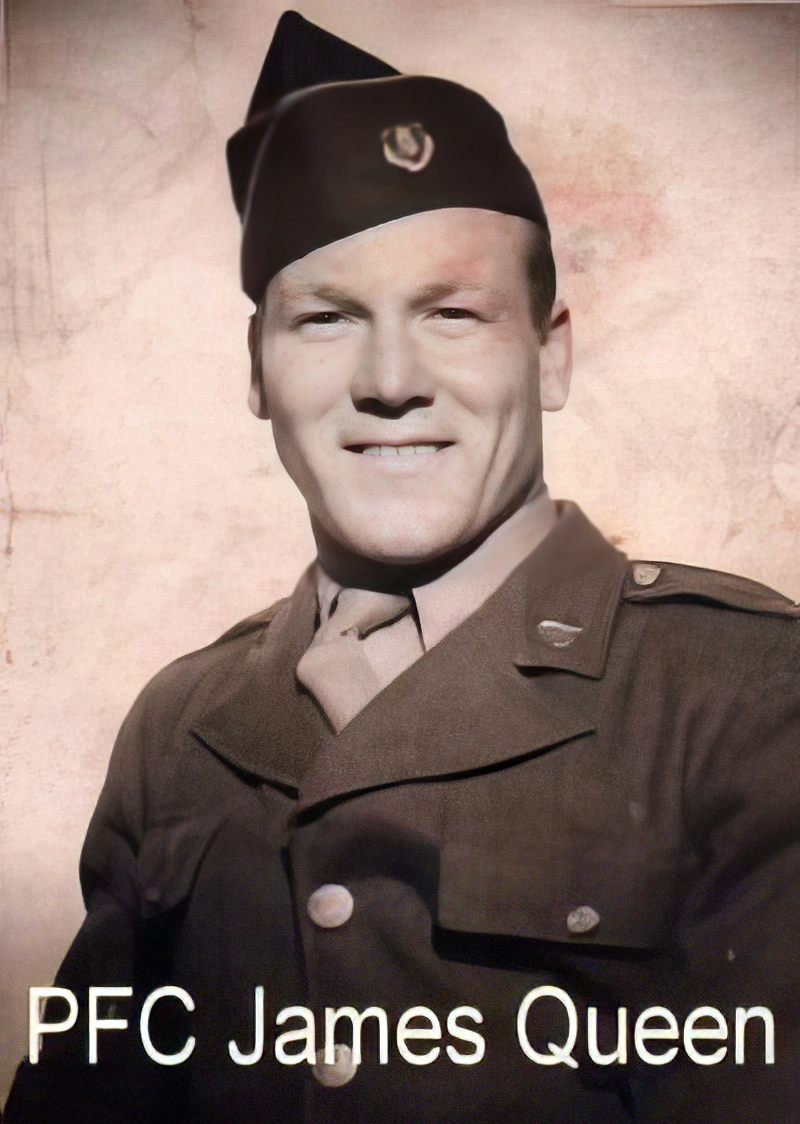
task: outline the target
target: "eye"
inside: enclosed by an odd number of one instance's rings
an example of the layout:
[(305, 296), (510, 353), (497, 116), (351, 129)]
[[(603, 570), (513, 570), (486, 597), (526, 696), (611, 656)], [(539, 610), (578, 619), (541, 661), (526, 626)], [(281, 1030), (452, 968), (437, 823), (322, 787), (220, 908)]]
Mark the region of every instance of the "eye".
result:
[(462, 319), (473, 318), (475, 314), (468, 309), (460, 308), (443, 308), (437, 310), (436, 315), (440, 316), (445, 319)]
[(339, 313), (331, 311), (324, 311), (303, 318), (301, 323), (306, 324), (313, 324), (328, 325), (337, 323), (344, 318)]

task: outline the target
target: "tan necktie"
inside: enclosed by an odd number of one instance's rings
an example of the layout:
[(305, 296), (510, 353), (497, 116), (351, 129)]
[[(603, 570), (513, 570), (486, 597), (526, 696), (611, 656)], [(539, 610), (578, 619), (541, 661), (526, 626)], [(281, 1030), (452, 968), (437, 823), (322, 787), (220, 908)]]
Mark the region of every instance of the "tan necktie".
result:
[(410, 610), (410, 597), (345, 587), (334, 600), (327, 620), (323, 620), (310, 647), (299, 661), (296, 671), (298, 680), (311, 691), (337, 731), (342, 730), (385, 685), (363, 652), (362, 641), (369, 634), (400, 619)]

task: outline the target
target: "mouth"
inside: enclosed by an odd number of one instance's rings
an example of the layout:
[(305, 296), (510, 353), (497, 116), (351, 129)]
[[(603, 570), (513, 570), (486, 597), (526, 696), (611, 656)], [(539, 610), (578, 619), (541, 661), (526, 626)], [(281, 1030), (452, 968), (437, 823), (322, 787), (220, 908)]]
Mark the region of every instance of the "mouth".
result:
[(370, 456), (391, 457), (407, 457), (434, 454), (452, 445), (450, 441), (439, 442), (396, 444), (359, 444), (346, 446), (347, 451)]

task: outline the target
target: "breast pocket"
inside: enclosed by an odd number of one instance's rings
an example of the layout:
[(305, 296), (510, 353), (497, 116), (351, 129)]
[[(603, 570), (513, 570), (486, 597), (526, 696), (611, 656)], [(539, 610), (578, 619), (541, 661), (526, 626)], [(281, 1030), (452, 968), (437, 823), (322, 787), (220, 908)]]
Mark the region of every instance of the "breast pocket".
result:
[(536, 853), (519, 846), (489, 850), (473, 840), (452, 840), (444, 845), (441, 858), (437, 919), (441, 927), (459, 932), (524, 938), (581, 945), (621, 946), (636, 949), (662, 949), (668, 946), (680, 895), (675, 866), (666, 861), (613, 855), (607, 842), (600, 851), (555, 846)]
[(146, 921), (178, 906), (189, 897), (203, 860), (226, 821), (225, 815), (208, 815), (173, 820), (151, 825), (146, 833), (139, 852), (137, 870), (140, 898), (140, 916)]

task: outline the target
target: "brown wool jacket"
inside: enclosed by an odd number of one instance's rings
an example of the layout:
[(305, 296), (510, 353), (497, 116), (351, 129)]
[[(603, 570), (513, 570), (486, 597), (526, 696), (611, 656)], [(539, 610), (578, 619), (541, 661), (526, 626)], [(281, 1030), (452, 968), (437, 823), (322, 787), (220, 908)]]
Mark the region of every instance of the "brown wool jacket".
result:
[[(583, 1124), (794, 1124), (800, 1113), (800, 609), (773, 591), (742, 578), (668, 563), (631, 564), (570, 504), (555, 530), (481, 608), (374, 699), (338, 737), (294, 677), (294, 667), (313, 636), (315, 605), (312, 585), (165, 669), (145, 688), (122, 727), (84, 848), (80, 870), (88, 913), (56, 981), (82, 994), (89, 985), (132, 984), (135, 996), (116, 1005), (132, 1030), (100, 1032), (99, 1065), (85, 1064), (85, 1029), (48, 1037), (38, 1066), (22, 1063), (7, 1108), (7, 1124), (261, 1123), (270, 1124)], [(317, 1047), (323, 1044), (326, 1007), (383, 1008), (388, 1026), (388, 1062), (379, 1064), (378, 1017), (364, 1019), (361, 1066), (337, 1069), (340, 1085), (323, 1084), (310, 1064), (283, 1065), (275, 1058), (276, 1035), (303, 1025), (297, 1016), (276, 1028), (277, 1012), (297, 1004), (316, 1015)], [(160, 1001), (150, 1026), (160, 1051), (177, 1052), (192, 1032), (196, 1049), (183, 1065), (159, 1066), (141, 1051), (137, 1011), (144, 996), (163, 983), (183, 987), (194, 999), (192, 1016), (174, 999)], [(575, 1005), (576, 1026), (572, 1065), (548, 1051), (569, 1039), (565, 1006), (554, 996), (535, 1001), (524, 1024), (526, 1039), (552, 1066), (527, 1057), (518, 1038), (517, 1013), (526, 994), (543, 984), (561, 988)], [(441, 1039), (411, 1040), (405, 1048), (418, 1056), (441, 1047), (431, 1064), (411, 1064), (397, 1048), (397, 1020), (414, 1006), (428, 1007), (439, 1019)], [(653, 1065), (637, 1053), (633, 1025), (653, 1005), (673, 1013), (681, 1038), (643, 1040), (653, 1056), (678, 1047), (673, 1061)], [(325, 928), (308, 915), (311, 893), (332, 883), (352, 895), (353, 915)], [(599, 1050), (614, 1053), (619, 1007), (627, 1011), (627, 1061), (592, 1061), (587, 1042), (588, 1007), (597, 1007)], [(265, 988), (264, 1054), (254, 1065), (234, 1065), (227, 1041), (253, 1049), (255, 986)], [(775, 1062), (766, 1063), (764, 1018), (751, 1017), (742, 1040), (744, 1062), (735, 1061), (735, 1011), (766, 1006), (775, 1021)], [(717, 1038), (683, 1041), (685, 1018), (702, 1005), (718, 1009)], [(464, 1064), (477, 1047), (458, 1035), (458, 1024), (482, 1035), (486, 1054), (477, 1064)], [(483, 1022), (462, 1013), (451, 1032), (450, 1011), (476, 1007)], [(338, 1023), (336, 1041), (348, 1043), (346, 1018)]]

